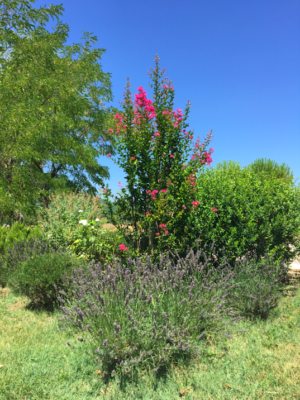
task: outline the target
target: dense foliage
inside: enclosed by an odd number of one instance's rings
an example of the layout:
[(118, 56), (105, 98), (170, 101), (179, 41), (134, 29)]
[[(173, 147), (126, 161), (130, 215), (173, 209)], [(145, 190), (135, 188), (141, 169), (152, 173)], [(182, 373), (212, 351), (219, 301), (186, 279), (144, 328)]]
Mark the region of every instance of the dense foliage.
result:
[[(103, 178), (109, 178), (108, 167), (99, 165), (97, 157), (108, 152), (115, 154), (115, 149), (108, 137), (107, 130), (111, 124), (111, 112), (119, 110), (113, 107), (106, 109), (102, 104), (113, 99), (111, 88), (110, 73), (104, 73), (99, 62), (105, 49), (90, 48), (98, 39), (85, 31), (83, 36), (84, 44), (77, 43), (70, 46), (65, 44), (68, 37), (69, 27), (58, 20), (64, 9), (61, 5), (47, 7), (33, 8), (31, 0), (5, 0), (0, 2), (0, 135), (1, 139), (0, 154), (0, 214), (18, 209), (23, 212), (35, 209), (35, 200), (41, 198), (48, 203), (50, 191), (83, 189), (94, 195), (97, 189), (90, 182), (98, 185), (103, 184)], [(52, 33), (44, 28), (50, 17), (58, 21)]]
[(119, 247), (122, 243), (123, 236), (118, 232), (110, 232), (102, 227), (105, 221), (102, 217), (102, 208), (105, 206), (99, 201), (98, 197), (91, 198), (90, 194), (86, 197), (86, 193), (77, 194), (75, 189), (75, 193), (54, 195), (51, 196), (51, 204), (38, 212), (39, 226), (41, 226), (43, 238), (49, 242), (53, 248), (59, 249), (64, 249), (69, 253), (85, 259), (100, 261), (102, 263), (108, 262), (112, 263), (113, 255), (120, 256)]
[[(207, 170), (197, 176), (196, 195), (200, 205), (194, 212), (193, 217), (187, 225), (182, 241), (186, 241), (187, 245), (191, 243), (196, 239), (200, 240), (202, 247), (206, 242), (208, 246), (215, 242), (217, 260), (222, 258), (223, 247), (230, 263), (234, 264), (237, 258), (253, 251), (260, 259), (265, 253), (274, 254), (276, 260), (284, 259), (288, 262), (300, 252), (300, 243), (296, 236), (300, 234), (300, 190), (287, 184), (282, 180), (276, 178), (265, 180), (260, 178), (259, 174), (255, 174), (248, 170), (230, 169), (232, 170)], [(211, 213), (212, 205), (218, 211)], [(294, 245), (297, 249), (293, 252), (290, 245)]]
[(8, 254), (8, 249), (13, 248), (14, 244), (20, 241), (28, 240), (33, 237), (37, 238), (41, 236), (42, 232), (40, 227), (36, 226), (32, 228), (28, 227), (21, 223), (15, 222), (11, 227), (5, 226), (0, 227), (0, 255)]
[(27, 240), (15, 242), (12, 249), (7, 249), (8, 255), (1, 255), (0, 266), (0, 283), (2, 287), (9, 286), (10, 282), (10, 278), (14, 272), (18, 269), (22, 262), (30, 258), (34, 258), (36, 255), (55, 252), (51, 247), (47, 241), (42, 240), (42, 238), (37, 239), (33, 237), (26, 241)]
[(70, 290), (71, 281), (65, 280), (64, 285), (62, 285), (61, 276), (65, 274), (70, 275), (73, 269), (78, 267), (84, 264), (84, 262), (78, 260), (73, 256), (67, 253), (57, 253), (53, 252), (48, 254), (46, 253), (37, 255), (22, 262), (20, 266), (10, 277), (10, 287), (16, 291), (26, 296), (35, 303), (41, 303), (48, 306), (53, 306), (53, 302), (57, 301), (58, 289)]

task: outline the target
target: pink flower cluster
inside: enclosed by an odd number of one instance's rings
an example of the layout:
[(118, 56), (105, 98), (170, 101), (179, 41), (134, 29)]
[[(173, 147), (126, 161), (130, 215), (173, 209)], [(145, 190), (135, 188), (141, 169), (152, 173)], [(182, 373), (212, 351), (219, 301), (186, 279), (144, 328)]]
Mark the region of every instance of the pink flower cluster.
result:
[(121, 244), (119, 248), (119, 250), (125, 250), (123, 251), (128, 250), (128, 246), (127, 248), (124, 244)]
[[(120, 121), (119, 122), (118, 124), (117, 122), (117, 126), (121, 126), (123, 122), (122, 119), (124, 117), (123, 113), (120, 117), (119, 113), (116, 113), (115, 117), (114, 118)], [(125, 125), (123, 126), (124, 130), (124, 132), (127, 125)], [(117, 128), (117, 132), (118, 134), (120, 130), (118, 129), (120, 128)]]
[(163, 85), (164, 89), (168, 89), (169, 88), (170, 90), (174, 90), (174, 88), (173, 87), (169, 87), (166, 85), (167, 84)]
[(151, 193), (151, 197), (153, 201), (154, 200), (156, 199), (155, 194), (159, 193), (158, 192), (158, 190), (155, 190), (151, 192), (151, 190), (149, 190), (148, 189), (147, 194)]
[(199, 204), (199, 201), (195, 201), (191, 202), (191, 203), (195, 209)]
[(216, 208), (212, 207), (211, 209), (216, 212), (218, 211)]
[(178, 116), (177, 114), (174, 110), (173, 112), (175, 120), (174, 128), (178, 127), (179, 123), (183, 120), (183, 115), (181, 111), (182, 111), (181, 109), (177, 109), (178, 113)]
[[(141, 92), (139, 94), (135, 94), (135, 98), (136, 107), (140, 106), (140, 108), (144, 108), (146, 111), (147, 116), (150, 120), (154, 117), (156, 117), (155, 110), (154, 106), (152, 106), (152, 102), (151, 100), (146, 98), (146, 91), (143, 90), (143, 86), (142, 88), (141, 86), (136, 89)], [(133, 121), (133, 123), (141, 124), (139, 123), (141, 122), (136, 119), (138, 118), (142, 118), (142, 115), (139, 115), (138, 111), (135, 111), (134, 113), (136, 117)]]
[[(166, 225), (165, 224), (161, 224), (160, 223), (159, 228), (166, 228)], [(164, 234), (168, 234), (169, 232), (166, 230), (164, 230)], [(156, 233), (157, 236), (161, 234), (157, 233)]]

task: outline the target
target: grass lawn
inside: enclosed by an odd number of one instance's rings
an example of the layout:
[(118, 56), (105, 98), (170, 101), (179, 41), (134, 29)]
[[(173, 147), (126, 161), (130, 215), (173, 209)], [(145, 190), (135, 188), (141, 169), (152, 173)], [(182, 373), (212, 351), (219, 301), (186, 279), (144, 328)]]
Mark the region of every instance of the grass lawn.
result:
[[(300, 399), (300, 281), (292, 280), (293, 289), (289, 292), (292, 296), (285, 296), (281, 298), (278, 309), (273, 310), (268, 321), (252, 321), (242, 320), (236, 329), (247, 329), (248, 332), (238, 333), (226, 342), (211, 341), (208, 347), (209, 355), (193, 359), (187, 364), (180, 361), (169, 370), (157, 376), (144, 374), (142, 370), (133, 380), (113, 378), (105, 381), (95, 362), (95, 356), (85, 352), (85, 343), (81, 343), (77, 340), (78, 334), (73, 330), (59, 331), (61, 312), (57, 310), (53, 313), (31, 309), (27, 297), (13, 295), (8, 288), (2, 289), (0, 296), (0, 399), (14, 400), (29, 399), (69, 400), (98, 399), (152, 399), (167, 400), (184, 398), (189, 399), (249, 399)], [(67, 345), (65, 341), (70, 341), (74, 346), (74, 350)]]

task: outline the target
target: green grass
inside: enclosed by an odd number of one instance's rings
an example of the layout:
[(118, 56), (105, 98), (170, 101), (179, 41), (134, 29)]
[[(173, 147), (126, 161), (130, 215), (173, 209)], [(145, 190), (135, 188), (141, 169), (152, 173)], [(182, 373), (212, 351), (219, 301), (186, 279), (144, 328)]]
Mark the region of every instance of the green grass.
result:
[[(59, 319), (62, 315), (61, 311), (50, 312), (31, 309), (28, 298), (14, 294), (7, 288), (1, 290), (0, 298), (0, 399), (14, 400), (29, 399), (69, 400), (98, 399), (145, 399), (174, 400), (182, 398), (189, 399), (238, 399), (300, 399), (300, 282), (295, 280), (291, 284), (296, 285), (290, 293), (296, 295), (291, 297), (284, 296), (267, 321), (242, 321), (236, 329), (248, 329), (248, 332), (240, 333), (227, 341), (225, 350), (224, 343), (211, 341), (208, 349), (210, 354), (203, 357), (192, 359), (189, 363), (179, 362), (169, 370), (158, 375), (147, 375), (142, 370), (134, 380), (121, 380), (118, 384), (118, 377), (104, 380), (95, 363), (95, 356), (84, 352), (85, 344), (77, 341), (78, 334), (73, 330), (59, 331)], [(65, 344), (67, 340), (74, 345), (74, 350)]]

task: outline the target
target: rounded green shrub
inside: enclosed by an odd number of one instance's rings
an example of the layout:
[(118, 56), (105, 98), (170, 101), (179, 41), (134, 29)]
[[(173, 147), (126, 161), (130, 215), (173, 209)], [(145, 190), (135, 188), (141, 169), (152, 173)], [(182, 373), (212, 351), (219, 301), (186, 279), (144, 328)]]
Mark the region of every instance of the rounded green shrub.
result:
[[(15, 271), (10, 280), (10, 285), (12, 288), (25, 295), (32, 301), (36, 303), (51, 304), (57, 300), (58, 291), (63, 289), (69, 291), (71, 286), (71, 282), (68, 278), (71, 274), (73, 269), (75, 269), (85, 264), (84, 261), (75, 259), (75, 257), (67, 253), (51, 253), (47, 254), (42, 254), (33, 256), (22, 263), (19, 268)], [(68, 284), (63, 284), (61, 278), (64, 275), (64, 282)]]
[[(199, 239), (202, 247), (207, 242), (207, 254), (211, 255), (208, 248), (215, 242), (216, 264), (223, 258), (223, 247), (225, 251), (225, 255), (231, 265), (235, 264), (237, 258), (251, 253), (256, 254), (259, 260), (267, 253), (274, 256), (277, 261), (285, 259), (289, 263), (300, 251), (300, 242), (297, 236), (300, 232), (300, 189), (286, 184), (283, 180), (272, 177), (268, 180), (260, 178), (260, 175), (252, 172), (248, 169), (243, 170), (234, 168), (229, 171), (208, 169), (197, 176), (196, 197), (199, 204), (187, 226), (186, 235), (192, 244), (194, 240)], [(294, 252), (289, 245), (295, 246)]]
[[(41, 254), (48, 254), (51, 252), (55, 252), (55, 249), (52, 249), (49, 243), (41, 238), (32, 237), (27, 241), (25, 240), (16, 242), (12, 249), (8, 249), (6, 255), (1, 255), (0, 260), (0, 284), (4, 287), (8, 284), (10, 279), (12, 275), (19, 267), (22, 262), (36, 255)], [(62, 248), (59, 252), (66, 252)]]

